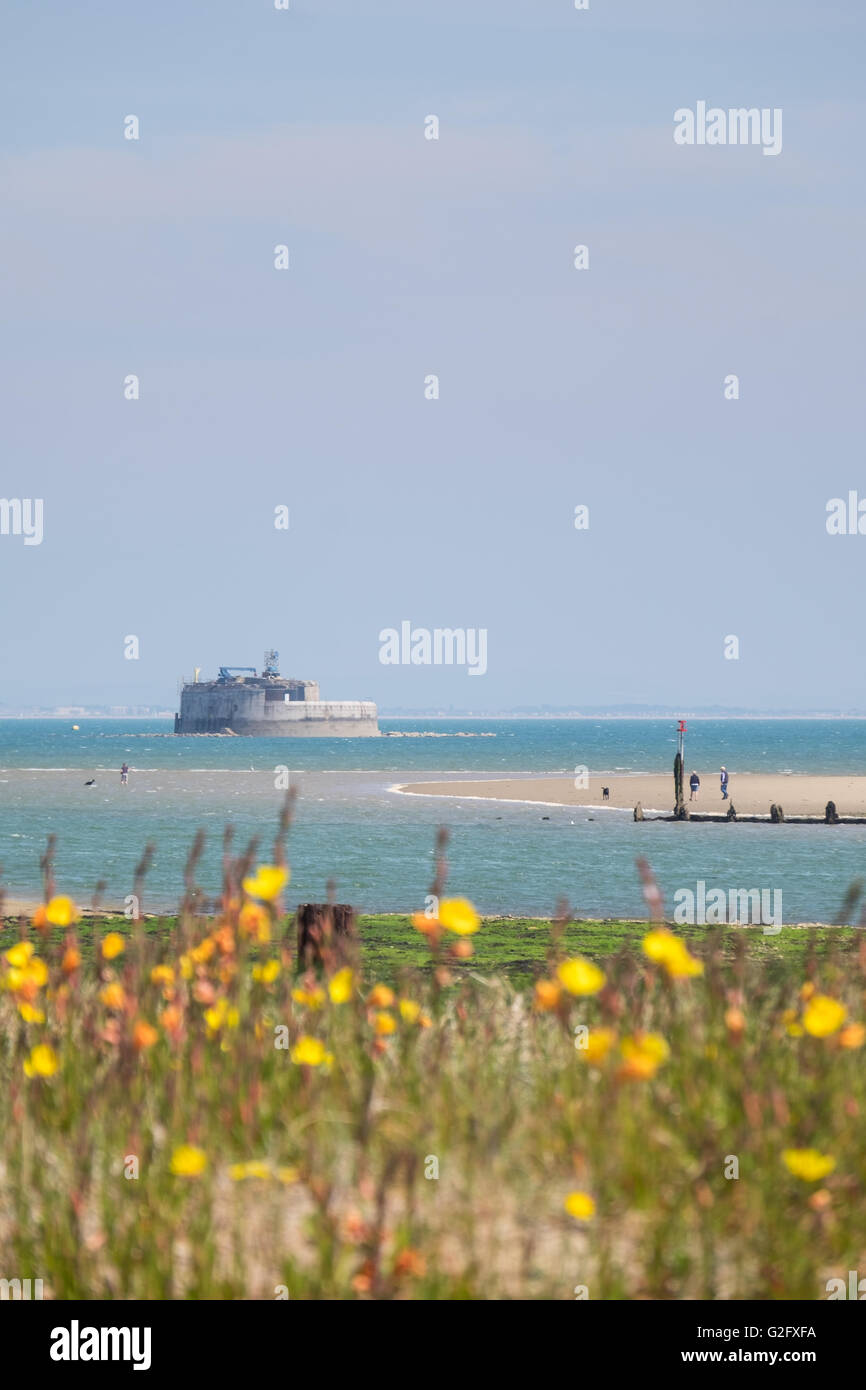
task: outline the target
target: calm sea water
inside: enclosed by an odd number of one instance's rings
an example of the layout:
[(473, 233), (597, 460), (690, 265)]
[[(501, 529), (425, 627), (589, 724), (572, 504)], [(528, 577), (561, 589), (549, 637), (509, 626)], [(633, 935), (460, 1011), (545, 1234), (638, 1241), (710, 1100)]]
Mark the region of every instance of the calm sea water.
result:
[[(470, 896), (483, 912), (550, 914), (562, 895), (580, 916), (642, 915), (644, 910), (634, 862), (639, 853), (650, 858), (670, 905), (675, 890), (703, 880), (709, 887), (780, 889), (785, 921), (833, 920), (849, 882), (866, 874), (866, 828), (635, 825), (630, 813), (407, 797), (392, 791), (395, 783), (489, 773), (570, 773), (580, 763), (597, 772), (665, 772), (671, 770), (676, 738), (673, 720), (401, 720), (381, 720), (383, 730), (438, 735), (374, 740), (174, 739), (169, 721), (82, 721), (75, 732), (71, 720), (0, 721), (0, 861), (9, 894), (34, 897), (39, 889), (39, 857), (49, 833), (57, 835), (57, 874), (60, 885), (86, 903), (98, 879), (106, 881), (108, 901), (119, 902), (130, 890), (135, 866), (147, 840), (157, 847), (144, 908), (167, 909), (178, 901), (186, 853), (199, 827), (208, 837), (198, 879), (207, 892), (218, 890), (221, 835), (226, 822), (233, 825), (238, 846), (257, 836), (265, 858), (283, 795), (274, 786), (274, 768), (287, 764), (300, 798), (289, 846), (293, 873), (290, 901), (320, 900), (331, 877), (341, 898), (365, 910), (406, 910), (421, 906), (430, 881), (435, 827), (444, 822), (452, 831), (450, 888)], [(688, 724), (687, 764), (712, 771), (724, 762), (733, 773), (750, 771), (866, 774), (866, 721), (698, 721)], [(132, 767), (129, 788), (120, 789), (118, 770), (124, 760)]]

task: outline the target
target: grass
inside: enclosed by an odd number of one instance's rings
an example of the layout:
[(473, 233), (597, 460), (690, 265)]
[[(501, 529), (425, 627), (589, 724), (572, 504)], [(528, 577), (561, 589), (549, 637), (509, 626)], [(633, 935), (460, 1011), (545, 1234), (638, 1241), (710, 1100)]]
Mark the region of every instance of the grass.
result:
[[(756, 929), (691, 929), (680, 943), (639, 923), (490, 919), (468, 936), (395, 915), (361, 917), (358, 954), (345, 960), (327, 940), (315, 971), (298, 969), (292, 920), (275, 897), (256, 902), (239, 888), (250, 863), (227, 859), (222, 912), (209, 920), (183, 906), (175, 917), (128, 923), (104, 917), (69, 923), (5, 921), (0, 942), (0, 1277), (41, 1278), (53, 1298), (573, 1299), (581, 1289), (592, 1299), (818, 1299), (830, 1280), (866, 1266), (865, 1029), (866, 935), (852, 928), (785, 928), (773, 938)], [(60, 920), (70, 905), (52, 896), (51, 917)]]
[[(774, 974), (790, 961), (803, 968), (807, 957), (856, 955), (865, 932), (852, 926), (785, 927), (777, 936), (763, 934), (761, 927), (696, 927), (683, 929), (684, 938), (697, 948), (714, 941), (725, 959), (732, 959), (745, 941), (748, 960), (762, 963)], [(518, 987), (526, 988), (543, 972), (548, 955), (551, 930), (551, 919), (485, 917), (471, 961), (452, 963), (458, 974), (498, 972)], [(371, 914), (358, 916), (360, 956), (366, 975), (394, 983), (404, 971), (429, 972), (432, 968), (425, 939), (413, 929), (408, 914)], [(619, 920), (588, 920), (567, 923), (562, 939), (564, 949), (607, 961), (621, 951), (637, 950), (647, 930), (646, 922)], [(94, 941), (110, 930), (132, 936), (132, 924), (121, 915), (107, 915), (84, 918), (78, 929), (78, 940), (85, 959), (91, 959)], [(144, 918), (145, 936), (170, 941), (179, 928), (177, 916)], [(0, 919), (0, 951), (9, 947), (19, 938), (19, 918)], [(48, 933), (48, 941), (56, 950), (65, 933), (57, 927)]]

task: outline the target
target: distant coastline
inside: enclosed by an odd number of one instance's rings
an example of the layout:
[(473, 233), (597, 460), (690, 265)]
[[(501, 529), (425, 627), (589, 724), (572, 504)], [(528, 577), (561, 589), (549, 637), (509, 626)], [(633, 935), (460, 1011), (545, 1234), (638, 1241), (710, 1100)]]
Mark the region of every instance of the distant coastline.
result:
[[(553, 722), (586, 721), (634, 721), (663, 722), (682, 718), (696, 722), (787, 722), (810, 721), (854, 722), (866, 720), (866, 712), (815, 711), (791, 712), (666, 710), (530, 712), (524, 711), (484, 712), (405, 710), (392, 711), (379, 709), (379, 717), (386, 720), (471, 721)], [(28, 720), (143, 721), (171, 720), (175, 715), (173, 710), (143, 711), (131, 710), (119, 713), (110, 713), (92, 709), (86, 712), (62, 709), (58, 710), (0, 712), (0, 721), (15, 722)]]

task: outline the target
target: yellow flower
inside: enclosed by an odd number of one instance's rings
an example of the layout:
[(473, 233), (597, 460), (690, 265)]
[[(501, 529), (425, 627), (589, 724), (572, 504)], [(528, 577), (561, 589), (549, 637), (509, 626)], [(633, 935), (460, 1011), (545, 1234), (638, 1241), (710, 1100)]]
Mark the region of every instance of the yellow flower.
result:
[(376, 1008), (388, 1008), (392, 1007), (395, 1001), (395, 995), (393, 990), (389, 987), (383, 984), (377, 984), (369, 993), (367, 1001), (370, 1006)]
[(561, 985), (557, 981), (540, 980), (535, 983), (533, 1005), (536, 1010), (542, 1012), (555, 1010), (559, 1002), (562, 991)]
[(243, 880), (244, 891), (251, 897), (263, 901), (274, 901), (289, 880), (290, 876), (288, 869), (279, 866), (267, 865), (259, 865), (256, 874)]
[(321, 1041), (308, 1035), (302, 1035), (289, 1053), (294, 1064), (316, 1067), (329, 1062), (330, 1055)]
[(4, 987), (14, 993), (20, 992), (32, 998), (38, 989), (42, 988), (48, 981), (48, 970), (44, 961), (35, 956), (30, 958), (24, 966), (20, 968), (14, 966), (8, 970), (4, 978)]
[(678, 941), (675, 936), (667, 927), (661, 927), (651, 931), (644, 937), (642, 945), (645, 954), (656, 963), (663, 963), (670, 951), (672, 943)]
[(203, 1172), (207, 1165), (207, 1157), (203, 1150), (195, 1146), (186, 1144), (175, 1148), (171, 1159), (170, 1170), (174, 1175), (188, 1177), (197, 1177)]
[(43, 987), (47, 983), (48, 977), (48, 970), (44, 961), (34, 956), (29, 963), (24, 973), (27, 981), (39, 988)]
[(205, 1010), (203, 1016), (211, 1036), (225, 1026), (232, 1028), (237, 1027), (239, 1022), (239, 1013), (237, 1008), (229, 1006), (228, 1001), (224, 998), (219, 998), (214, 1005)]
[(5, 952), (5, 958), (10, 965), (18, 969), (23, 969), (28, 963), (33, 955), (34, 948), (30, 942), (22, 941), (17, 943)]
[(703, 974), (703, 964), (691, 955), (684, 940), (678, 937), (667, 928), (661, 927), (650, 931), (643, 940), (643, 948), (646, 955), (655, 962), (663, 965), (671, 978), (684, 978)]
[(399, 1002), (399, 1011), (403, 1021), (412, 1024), (417, 1022), (421, 1011), (420, 1004), (410, 999), (401, 999)]
[(704, 964), (691, 955), (684, 943), (678, 943), (676, 949), (672, 950), (663, 963), (670, 977), (674, 979), (692, 977), (702, 975), (704, 970)]
[(341, 1004), (347, 1002), (351, 998), (354, 978), (352, 968), (344, 967), (335, 973), (329, 982), (328, 989), (331, 1001), (335, 1004)]
[(288, 1166), (279, 1166), (276, 1171), (276, 1175), (279, 1181), (287, 1185), (295, 1183), (300, 1180), (300, 1172), (296, 1167)]
[(788, 1149), (783, 1151), (782, 1158), (785, 1165), (793, 1175), (810, 1182), (818, 1181), (833, 1171), (836, 1166), (836, 1160), (831, 1156), (822, 1154), (814, 1149)]
[(59, 1061), (57, 1055), (51, 1046), (44, 1044), (38, 1044), (32, 1048), (29, 1058), (23, 1064), (25, 1074), (29, 1077), (36, 1076), (46, 1078), (53, 1076), (59, 1068)]
[(107, 985), (100, 993), (100, 999), (104, 1006), (110, 1010), (118, 1011), (123, 1009), (125, 1002), (125, 995), (122, 987), (118, 982), (114, 982)]
[(229, 1169), (229, 1176), (234, 1181), (250, 1179), (268, 1180), (271, 1176), (271, 1170), (267, 1163), (260, 1161), (251, 1161), (232, 1165)]
[(292, 989), (292, 997), (295, 1002), (314, 1010), (318, 1010), (323, 1006), (326, 996), (325, 990), (319, 986), (315, 986), (309, 989), (298, 988)]
[(591, 995), (596, 993), (604, 986), (606, 978), (603, 971), (592, 962), (579, 956), (561, 963), (557, 969), (557, 975), (564, 988), (571, 994), (577, 996)]
[(838, 1042), (843, 1048), (852, 1049), (859, 1048), (866, 1040), (866, 1028), (862, 1023), (852, 1022), (842, 1029), (839, 1035)]
[(194, 972), (194, 964), (189, 953), (183, 953), (179, 959), (179, 966), (181, 977), (187, 981), (193, 978)]
[(107, 960), (111, 960), (122, 954), (125, 949), (125, 943), (123, 937), (117, 932), (109, 932), (102, 941), (102, 955)]
[(25, 1022), (41, 1024), (45, 1022), (45, 1015), (43, 1011), (28, 1002), (24, 1001), (18, 1004), (19, 1014)]
[(439, 905), (438, 920), (441, 926), (461, 936), (472, 935), (480, 929), (481, 921), (472, 904), (467, 899), (461, 898), (442, 900)]
[(275, 959), (271, 959), (262, 964), (254, 965), (252, 971), (252, 978), (256, 981), (266, 984), (271, 984), (276, 980), (280, 972), (280, 965), (279, 961)]
[(661, 1064), (669, 1058), (669, 1048), (664, 1038), (657, 1034), (645, 1033), (631, 1036), (624, 1039), (620, 1048), (624, 1061), (620, 1074), (627, 1079), (647, 1080), (653, 1077)]
[(810, 999), (815, 993), (815, 984), (811, 981), (807, 981), (801, 986), (800, 993), (801, 999), (806, 1000)]
[(588, 1221), (594, 1217), (596, 1210), (595, 1200), (587, 1193), (580, 1191), (575, 1191), (568, 1194), (564, 1202), (565, 1210), (577, 1220)]
[(379, 1036), (392, 1034), (396, 1028), (396, 1022), (390, 1014), (382, 1012), (376, 1014), (374, 1022), (375, 1031)]
[(787, 1032), (791, 1037), (801, 1037), (805, 1034), (802, 1025), (798, 1020), (796, 1010), (789, 1008), (783, 1012), (782, 1018)]
[(577, 1048), (578, 1056), (592, 1064), (596, 1065), (603, 1062), (616, 1040), (614, 1030), (607, 1028), (591, 1029), (586, 1037), (586, 1046)]
[(151, 971), (150, 976), (151, 982), (168, 986), (174, 985), (174, 971), (169, 965), (165, 964), (154, 966)]
[(195, 947), (189, 953), (193, 962), (197, 964), (203, 964), (208, 962), (214, 954), (217, 948), (216, 943), (211, 937), (206, 937)]
[(823, 1038), (829, 1036), (840, 1029), (847, 1016), (847, 1011), (844, 1005), (828, 996), (815, 994), (808, 1002), (803, 1012), (803, 1026), (810, 1035)]
[(67, 896), (53, 896), (46, 907), (46, 920), (53, 925), (63, 927), (69, 927), (80, 920), (80, 913), (71, 899)]

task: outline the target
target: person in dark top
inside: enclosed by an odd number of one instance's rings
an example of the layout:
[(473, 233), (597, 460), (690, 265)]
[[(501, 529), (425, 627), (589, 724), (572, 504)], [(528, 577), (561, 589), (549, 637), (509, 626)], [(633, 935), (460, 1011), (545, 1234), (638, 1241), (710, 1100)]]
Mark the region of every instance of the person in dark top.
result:
[(700, 779), (697, 773), (693, 770), (690, 776), (690, 801), (697, 800), (700, 786)]
[(124, 762), (121, 769), (121, 785), (128, 785), (128, 776), (129, 770), (128, 765)]
[(729, 777), (726, 769), (723, 765), (720, 770), (720, 782), (722, 799), (728, 799), (728, 785)]

